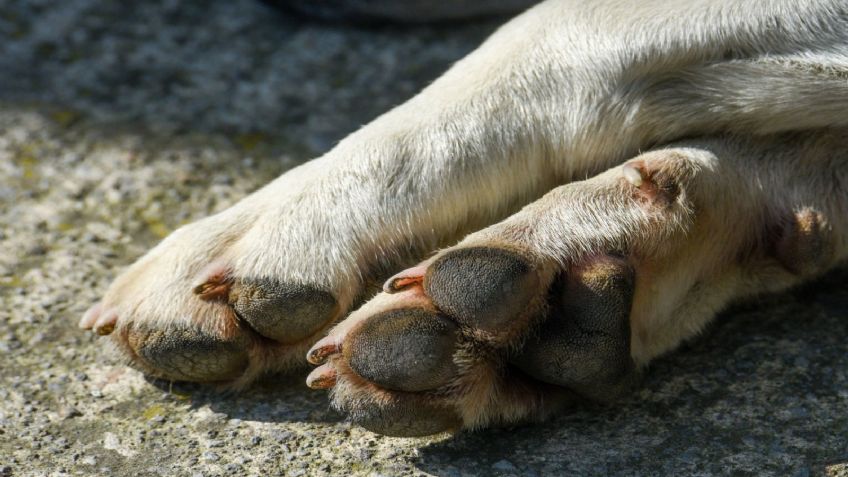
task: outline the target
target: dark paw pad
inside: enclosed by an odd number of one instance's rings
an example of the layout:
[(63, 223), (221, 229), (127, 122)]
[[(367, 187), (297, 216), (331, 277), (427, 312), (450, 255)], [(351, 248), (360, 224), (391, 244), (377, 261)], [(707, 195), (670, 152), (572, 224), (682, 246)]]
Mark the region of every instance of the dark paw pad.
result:
[(429, 268), (424, 280), (424, 290), (440, 310), (454, 318), (461, 324), (489, 332), (498, 332), (508, 329), (511, 322), (518, 316), (523, 314), (529, 302), (538, 295), (539, 279), (531, 264), (517, 253), (497, 248), (479, 247), (461, 249), (451, 252), (436, 260)]
[(405, 395), (388, 402), (382, 402), (378, 405), (360, 405), (353, 409), (346, 409), (341, 405), (342, 411), (348, 413), (352, 421), (371, 431), (386, 435), (400, 437), (413, 437), (424, 436), (458, 429), (461, 425), (461, 420), (455, 411), (423, 396)]
[(389, 311), (373, 316), (349, 337), (343, 352), (348, 357), (350, 366), (357, 374), (387, 389), (411, 392), (433, 390), (447, 384), (458, 374), (453, 359), (459, 331), (455, 324), (434, 312), (418, 309), (401, 309)]
[(241, 375), (248, 363), (248, 357), (246, 351), (246, 340), (240, 334), (233, 338), (224, 338), (205, 333), (197, 328), (177, 327), (169, 327), (149, 329), (136, 326), (127, 332), (127, 343), (144, 364), (158, 371), (158, 375), (167, 379), (206, 382), (226, 381)]
[(612, 400), (627, 387), (632, 378), (634, 369), (630, 354), (630, 333), (629, 318), (635, 282), (633, 269), (621, 260), (610, 257), (602, 257), (572, 271), (570, 275), (561, 279), (554, 286), (551, 293), (552, 308), (549, 316), (536, 335), (525, 343), (522, 353), (513, 360), (523, 370), (535, 378), (549, 383), (567, 387), (589, 398), (604, 401)]
[(306, 339), (314, 334), (336, 316), (337, 310), (336, 300), (330, 292), (307, 285), (281, 283), (271, 279), (248, 279), (236, 281), (229, 291), (229, 301), (237, 315), (261, 335), (279, 342), (290, 344)]
[(776, 255), (781, 264), (788, 270), (797, 275), (812, 275), (825, 270), (834, 258), (834, 241), (831, 227), (822, 213), (811, 208), (804, 208), (792, 214), (791, 218), (783, 224), (775, 248)]

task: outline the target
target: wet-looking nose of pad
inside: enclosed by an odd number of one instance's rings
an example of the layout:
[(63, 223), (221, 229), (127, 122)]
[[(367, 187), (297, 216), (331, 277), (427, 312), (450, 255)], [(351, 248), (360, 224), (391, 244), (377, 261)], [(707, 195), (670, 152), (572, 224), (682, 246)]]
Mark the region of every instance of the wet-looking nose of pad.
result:
[(629, 319), (635, 283), (634, 270), (622, 260), (612, 257), (602, 257), (572, 271), (570, 275), (556, 281), (551, 290), (551, 312), (538, 331), (525, 344), (520, 354), (512, 360), (521, 369), (532, 377), (549, 383), (566, 387), (588, 398), (600, 401), (612, 401), (628, 388), (635, 377), (634, 367), (630, 354), (630, 330)]
[(336, 299), (327, 291), (308, 285), (284, 283), (271, 279), (242, 279), (233, 284), (229, 296), (229, 301), (240, 318), (261, 335), (282, 343), (294, 343), (310, 337), (336, 315)]
[(430, 267), (424, 279), (424, 290), (438, 308), (464, 325), (490, 332), (502, 331), (524, 312), (529, 301), (538, 294), (539, 279), (528, 261), (514, 252), (494, 247), (475, 247), (455, 250), (436, 260)]
[(434, 390), (448, 383), (458, 374), (453, 359), (458, 337), (457, 325), (435, 312), (417, 309), (401, 309), (388, 311), (371, 317), (348, 337), (343, 349), (344, 354), (348, 357), (350, 367), (359, 375), (387, 389), (412, 392)]

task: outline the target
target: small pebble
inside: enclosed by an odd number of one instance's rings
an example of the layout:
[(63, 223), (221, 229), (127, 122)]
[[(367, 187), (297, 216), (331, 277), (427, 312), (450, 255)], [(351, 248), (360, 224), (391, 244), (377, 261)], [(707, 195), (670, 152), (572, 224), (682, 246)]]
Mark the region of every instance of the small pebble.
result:
[(216, 453), (215, 452), (207, 451), (202, 454), (203, 459), (210, 462), (216, 462), (220, 460), (220, 456)]

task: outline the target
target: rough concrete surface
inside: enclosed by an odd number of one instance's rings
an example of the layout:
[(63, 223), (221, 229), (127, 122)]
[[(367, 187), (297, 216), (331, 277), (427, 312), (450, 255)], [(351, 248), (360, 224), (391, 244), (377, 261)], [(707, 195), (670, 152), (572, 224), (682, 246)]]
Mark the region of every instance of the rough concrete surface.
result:
[(271, 378), (241, 394), (227, 395), (206, 387), (150, 381), (104, 351), (95, 337), (76, 328), (78, 318), (123, 267), (177, 226), (223, 208), (290, 167), (329, 148), (345, 134), (414, 93), (493, 30), (497, 21), (434, 27), (362, 27), (316, 24), (278, 13), (252, 0), (222, 2), (50, 0), (0, 1), (0, 452), (0, 476), (57, 475), (602, 475), (848, 475), (848, 273), (843, 269), (802, 290), (760, 301), (725, 314), (701, 339), (654, 364), (642, 389), (615, 408), (580, 408), (546, 424), (423, 439), (385, 438), (352, 426), (328, 408), (326, 395), (306, 389), (302, 375)]

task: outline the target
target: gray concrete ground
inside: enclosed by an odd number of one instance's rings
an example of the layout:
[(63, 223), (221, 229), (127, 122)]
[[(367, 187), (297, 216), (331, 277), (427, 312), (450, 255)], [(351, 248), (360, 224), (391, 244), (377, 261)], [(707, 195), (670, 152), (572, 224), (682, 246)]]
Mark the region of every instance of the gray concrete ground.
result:
[(205, 387), (149, 381), (104, 352), (94, 337), (76, 330), (76, 321), (121, 269), (176, 226), (223, 208), (286, 169), (330, 147), (339, 138), (410, 95), (475, 46), (498, 22), (432, 27), (385, 27), (374, 29), (312, 24), (279, 14), (251, 0), (221, 2), (52, 0), (0, 2), (0, 432), (0, 475), (448, 475), (814, 475), (848, 475), (848, 293), (844, 269), (800, 290), (728, 312), (703, 338), (655, 364), (641, 390), (615, 408), (581, 408), (546, 424), (424, 439), (384, 438), (352, 426), (328, 409), (325, 395), (305, 389), (302, 376), (274, 377), (239, 395), (225, 395)]

